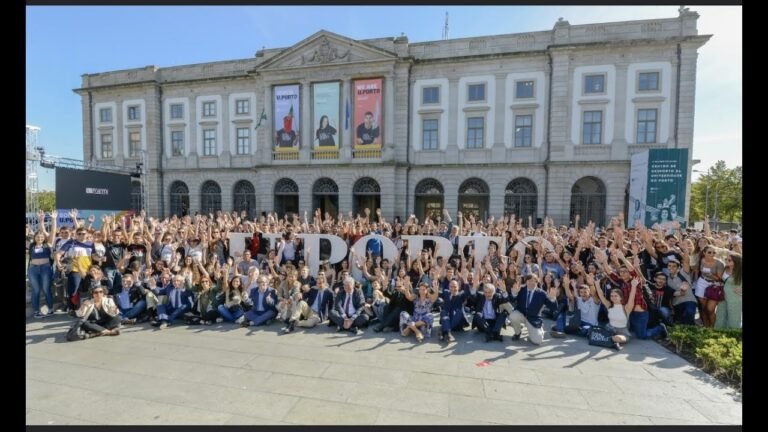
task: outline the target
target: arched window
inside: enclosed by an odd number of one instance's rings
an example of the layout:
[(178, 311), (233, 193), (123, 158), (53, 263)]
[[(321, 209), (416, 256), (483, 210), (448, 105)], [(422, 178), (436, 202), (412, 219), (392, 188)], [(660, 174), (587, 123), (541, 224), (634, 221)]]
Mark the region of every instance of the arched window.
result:
[(580, 215), (581, 226), (585, 226), (590, 221), (594, 222), (599, 228), (605, 226), (606, 202), (606, 189), (602, 181), (594, 177), (583, 177), (574, 184), (571, 191), (570, 220), (573, 221), (576, 214)]
[(242, 211), (245, 211), (248, 218), (251, 219), (254, 217), (255, 209), (255, 189), (251, 182), (245, 180), (241, 180), (234, 185), (233, 192), (233, 208), (238, 214)]
[(537, 220), (536, 214), (537, 206), (537, 189), (535, 184), (530, 180), (526, 178), (516, 178), (507, 185), (505, 192), (505, 207), (504, 212), (506, 216), (514, 214), (516, 218), (527, 222), (529, 215), (535, 224)]
[(488, 218), (489, 199), (489, 187), (483, 180), (476, 178), (471, 178), (464, 181), (459, 188), (458, 207), (462, 213), (464, 218), (468, 219), (470, 215), (474, 215), (476, 221), (484, 220)]
[(312, 211), (319, 208), (322, 214), (329, 213), (331, 217), (337, 217), (338, 213), (338, 186), (332, 179), (325, 177), (317, 180), (313, 186), (313, 206)]
[(189, 214), (190, 201), (189, 194), (189, 188), (184, 182), (176, 181), (171, 184), (170, 191), (170, 210), (171, 214), (181, 217)]
[(142, 189), (142, 184), (138, 181), (131, 181), (131, 208), (135, 214), (139, 214), (143, 208)]
[(443, 212), (444, 200), (444, 188), (440, 182), (432, 178), (422, 179), (416, 186), (415, 191), (415, 209), (414, 213), (421, 223), (428, 217), (432, 218), (435, 222), (440, 218)]
[(364, 209), (368, 208), (370, 210), (371, 220), (378, 221), (376, 210), (381, 207), (380, 200), (381, 191), (378, 182), (372, 178), (368, 177), (364, 177), (357, 180), (353, 187), (353, 208), (354, 213), (364, 215)]
[(283, 217), (287, 213), (298, 213), (299, 209), (299, 188), (295, 181), (288, 178), (282, 178), (275, 183), (274, 190), (274, 211), (277, 212), (279, 217)]
[(201, 213), (205, 215), (210, 214), (214, 214), (221, 209), (221, 187), (215, 182), (210, 180), (203, 183), (201, 190)]

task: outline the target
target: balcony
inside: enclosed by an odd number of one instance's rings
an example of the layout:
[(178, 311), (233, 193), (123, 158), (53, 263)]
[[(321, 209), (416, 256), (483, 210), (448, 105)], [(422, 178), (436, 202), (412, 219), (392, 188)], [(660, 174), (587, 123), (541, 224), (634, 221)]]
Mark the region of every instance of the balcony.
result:
[(312, 150), (311, 155), (311, 160), (335, 160), (339, 159), (339, 150), (335, 148), (333, 149)]
[(378, 148), (366, 149), (354, 149), (353, 147), (352, 153), (353, 159), (381, 159), (382, 155), (382, 149), (377, 147)]
[(278, 161), (284, 161), (299, 160), (299, 151), (276, 151), (272, 151), (273, 160)]

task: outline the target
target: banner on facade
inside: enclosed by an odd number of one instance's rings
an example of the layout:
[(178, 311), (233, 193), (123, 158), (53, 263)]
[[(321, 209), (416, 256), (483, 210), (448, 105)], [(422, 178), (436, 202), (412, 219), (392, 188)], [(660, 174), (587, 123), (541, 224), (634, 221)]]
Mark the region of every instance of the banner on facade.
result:
[(354, 137), (355, 149), (361, 150), (372, 149), (380, 149), (382, 145), (383, 119), (382, 120), (383, 79), (354, 80), (354, 115), (355, 135)]
[(340, 113), (340, 82), (332, 82), (330, 83), (317, 83), (312, 85), (313, 93), (313, 147), (317, 149), (338, 149), (341, 139), (339, 123)]
[(297, 85), (274, 86), (273, 112), (274, 140), (274, 151), (297, 152), (300, 146), (300, 86)]
[(666, 230), (670, 229), (673, 222), (678, 221), (683, 227), (686, 221), (685, 204), (688, 181), (688, 149), (653, 149), (633, 155), (630, 169), (629, 226), (633, 226), (639, 220), (647, 227), (652, 227), (657, 224)]

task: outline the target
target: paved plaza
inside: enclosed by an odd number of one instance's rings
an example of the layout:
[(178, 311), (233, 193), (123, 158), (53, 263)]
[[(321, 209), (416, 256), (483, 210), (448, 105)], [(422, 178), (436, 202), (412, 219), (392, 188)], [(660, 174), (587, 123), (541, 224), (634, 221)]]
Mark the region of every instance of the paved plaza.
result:
[[(27, 322), (26, 369), (26, 423), (32, 425), (95, 424), (221, 425), (342, 424), (375, 425), (405, 424), (466, 425), (491, 424), (742, 424), (742, 396), (652, 341), (633, 340), (620, 352), (589, 346), (583, 338), (548, 339), (538, 348), (524, 340), (510, 342), (511, 328), (504, 329), (505, 343), (488, 342), (477, 332), (456, 333), (457, 342), (443, 347), (437, 340), (437, 330), (421, 344), (393, 333), (340, 334), (325, 325), (283, 336), (279, 324), (247, 330), (227, 323), (208, 327), (176, 325), (160, 331), (145, 324), (124, 328), (120, 337), (103, 337), (77, 342), (66, 342), (65, 333), (72, 321), (64, 314)], [(96, 400), (115, 409), (93, 409)]]

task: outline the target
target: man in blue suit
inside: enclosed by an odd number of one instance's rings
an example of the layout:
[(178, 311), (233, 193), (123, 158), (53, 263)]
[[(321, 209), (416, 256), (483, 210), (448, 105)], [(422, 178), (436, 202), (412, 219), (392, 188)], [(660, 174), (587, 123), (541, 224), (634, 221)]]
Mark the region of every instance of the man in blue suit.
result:
[(265, 325), (277, 315), (277, 310), (276, 306), (278, 301), (277, 295), (274, 289), (270, 287), (268, 279), (265, 275), (260, 275), (257, 280), (257, 287), (252, 288), (249, 293), (249, 299), (253, 302), (253, 306), (249, 311), (245, 313), (245, 319), (241, 324), (242, 327)]
[(172, 322), (187, 312), (191, 311), (194, 304), (194, 295), (191, 291), (186, 289), (184, 278), (181, 274), (173, 277), (173, 285), (158, 289), (157, 296), (168, 296), (168, 304), (161, 304), (157, 306), (158, 321), (152, 325), (159, 325), (160, 329), (164, 329)]
[(499, 309), (501, 305), (509, 302), (509, 298), (496, 292), (496, 287), (489, 283), (484, 284), (483, 293), (477, 293), (474, 298), (475, 306), (474, 310), (473, 323), (481, 332), (485, 333), (485, 341), (488, 342), (494, 340), (502, 342), (501, 329), (505, 322), (508, 316), (508, 311)]
[(347, 331), (358, 334), (362, 332), (359, 328), (366, 324), (369, 318), (364, 311), (365, 302), (362, 290), (354, 290), (355, 282), (350, 276), (343, 280), (344, 290), (339, 292), (335, 299), (334, 306), (330, 313), (330, 319), (337, 327), (338, 331)]
[(446, 342), (451, 342), (455, 341), (451, 331), (463, 331), (464, 327), (469, 326), (469, 321), (465, 315), (464, 306), (465, 302), (470, 296), (469, 289), (459, 291), (459, 284), (458, 280), (454, 279), (449, 281), (448, 290), (442, 291), (441, 296), (443, 301), (440, 314), (441, 331), (440, 340)]
[[(299, 305), (301, 310), (301, 317), (297, 324), (300, 327), (311, 328), (328, 319), (330, 310), (333, 306), (333, 292), (328, 288), (328, 284), (324, 274), (322, 272), (318, 275), (317, 286), (311, 288), (307, 285), (302, 286), (302, 300)], [(289, 325), (289, 330), (293, 330), (292, 325)]]
[(521, 288), (521, 280), (519, 276), (513, 286), (510, 295), (511, 303), (515, 305), (515, 309), (509, 317), (510, 321), (515, 333), (512, 340), (519, 340), (522, 330), (521, 331), (522, 323), (526, 325), (529, 341), (536, 345), (540, 345), (543, 341), (544, 332), (542, 325), (541, 310), (545, 304), (552, 308), (556, 307), (557, 288), (551, 287), (547, 293), (540, 289), (538, 283), (538, 276), (534, 274), (528, 274), (525, 279), (525, 286)]

